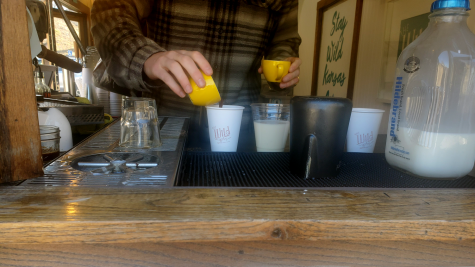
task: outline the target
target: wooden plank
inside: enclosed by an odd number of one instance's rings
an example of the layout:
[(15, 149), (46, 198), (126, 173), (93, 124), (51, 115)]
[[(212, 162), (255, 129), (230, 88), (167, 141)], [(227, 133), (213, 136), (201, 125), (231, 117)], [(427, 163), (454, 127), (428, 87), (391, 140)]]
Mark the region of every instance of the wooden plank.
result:
[(0, 0), (0, 117), (0, 182), (8, 182), (36, 177), (43, 175), (37, 110), (34, 86), (32, 65), (27, 25), (25, 1)]
[(454, 241), (467, 239), (473, 241), (475, 237), (475, 222), (434, 222), (398, 220), (380, 222), (358, 221), (302, 220), (291, 221), (287, 220), (272, 221), (268, 220), (226, 220), (206, 222), (200, 221), (167, 222), (151, 221), (137, 221), (132, 219), (128, 221), (79, 222), (3, 223), (0, 229), (0, 243), (30, 243), (34, 244), (47, 243), (103, 243), (146, 242), (172, 242), (215, 241), (304, 240), (308, 241), (331, 240), (444, 240)]
[(407, 241), (390, 241), (384, 240), (366, 241), (338, 240), (313, 242), (303, 241), (253, 242), (236, 242), (140, 243), (104, 244), (68, 244), (20, 245), (4, 244), (0, 245), (0, 262), (6, 266), (120, 266), (369, 266), (475, 266), (475, 242), (467, 241), (423, 241), (419, 240)]
[(59, 243), (82, 242), (86, 243), (203, 241), (311, 240), (445, 240), (454, 241), (475, 239), (475, 190), (326, 190), (308, 189), (201, 189), (179, 188), (162, 189), (144, 188), (85, 188), (63, 187), (49, 188), (33, 187), (9, 187), (0, 189), (0, 243)]

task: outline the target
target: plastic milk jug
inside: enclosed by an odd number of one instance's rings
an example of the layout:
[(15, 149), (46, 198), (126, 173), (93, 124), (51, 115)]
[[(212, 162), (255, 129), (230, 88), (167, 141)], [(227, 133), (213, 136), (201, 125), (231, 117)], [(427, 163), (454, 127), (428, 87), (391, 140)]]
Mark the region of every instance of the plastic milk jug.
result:
[(430, 22), (426, 30), (402, 52), (398, 60), (393, 92), (393, 99), (389, 116), (388, 134), (385, 153), (386, 159), (392, 167), (419, 177), (437, 179), (455, 179), (466, 175), (473, 169), (475, 158), (475, 116), (474, 112), (475, 96), (475, 36), (467, 26), (468, 11), (470, 7), (469, 0), (438, 0), (433, 3), (431, 9)]

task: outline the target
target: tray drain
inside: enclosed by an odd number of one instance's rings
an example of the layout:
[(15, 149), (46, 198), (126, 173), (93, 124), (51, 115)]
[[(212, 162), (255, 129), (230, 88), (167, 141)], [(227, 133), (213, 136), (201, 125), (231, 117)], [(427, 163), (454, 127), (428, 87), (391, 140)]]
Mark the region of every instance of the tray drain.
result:
[(75, 159), (71, 164), (71, 167), (80, 171), (88, 172), (94, 175), (114, 174), (123, 173), (130, 173), (147, 170), (158, 166), (159, 162), (159, 158), (155, 156), (141, 153), (104, 153), (102, 154), (95, 154)]

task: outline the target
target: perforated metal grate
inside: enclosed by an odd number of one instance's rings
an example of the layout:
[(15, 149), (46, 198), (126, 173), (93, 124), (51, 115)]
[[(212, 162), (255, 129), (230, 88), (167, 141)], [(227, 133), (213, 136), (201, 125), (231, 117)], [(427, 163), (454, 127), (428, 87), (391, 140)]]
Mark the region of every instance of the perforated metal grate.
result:
[(73, 124), (90, 123), (104, 123), (104, 116), (101, 114), (77, 114), (73, 115), (66, 115), (67, 119)]
[(221, 153), (199, 152), (187, 152), (184, 156), (183, 162), (176, 185), (181, 186), (226, 187), (357, 187), (380, 188), (475, 188), (475, 178), (468, 176), (455, 180), (432, 180), (417, 178), (391, 168), (387, 163), (383, 154), (345, 153), (342, 162), (342, 166), (339, 176), (335, 178), (326, 178), (310, 180), (305, 180), (292, 175), (289, 170), (289, 153)]

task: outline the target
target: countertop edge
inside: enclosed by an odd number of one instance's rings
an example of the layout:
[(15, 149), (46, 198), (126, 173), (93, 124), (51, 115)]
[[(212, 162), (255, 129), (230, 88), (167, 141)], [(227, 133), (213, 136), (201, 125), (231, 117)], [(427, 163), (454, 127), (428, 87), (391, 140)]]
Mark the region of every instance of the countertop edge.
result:
[(251, 189), (169, 188), (165, 189), (137, 188), (82, 188), (59, 187), (55, 188), (18, 188), (0, 189), (0, 243), (94, 243), (201, 241), (314, 240), (471, 240), (475, 239), (475, 195), (473, 190), (462, 189), (430, 190), (355, 190), (291, 189)]

